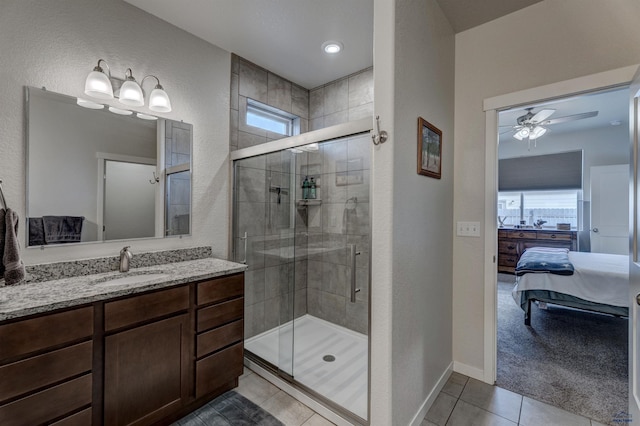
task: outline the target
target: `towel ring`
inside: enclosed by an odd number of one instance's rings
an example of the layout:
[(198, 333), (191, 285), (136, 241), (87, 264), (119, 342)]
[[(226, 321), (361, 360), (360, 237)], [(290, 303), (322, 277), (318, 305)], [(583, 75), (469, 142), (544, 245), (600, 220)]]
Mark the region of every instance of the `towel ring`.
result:
[(8, 207), (4, 195), (2, 187), (2, 181), (0, 178), (0, 201), (1, 201), (4, 208), (7, 209)]

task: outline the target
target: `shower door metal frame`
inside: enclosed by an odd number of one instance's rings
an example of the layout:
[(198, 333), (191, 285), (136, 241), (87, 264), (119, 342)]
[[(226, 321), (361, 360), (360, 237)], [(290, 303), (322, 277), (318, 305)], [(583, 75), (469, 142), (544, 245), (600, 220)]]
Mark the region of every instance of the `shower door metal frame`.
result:
[[(237, 255), (234, 248), (234, 235), (237, 223), (235, 194), (236, 184), (235, 161), (315, 143), (320, 143), (373, 131), (373, 122), (371, 118), (364, 118), (359, 120), (349, 122), (301, 134), (230, 152), (230, 180), (232, 184), (229, 189), (231, 204), (230, 212), (232, 221), (228, 237), (231, 256), (235, 259)], [(369, 293), (368, 302), (368, 324), (367, 343), (368, 347), (367, 374), (367, 419), (363, 419), (341, 406), (295, 380), (295, 377), (290, 375), (256, 355), (248, 352), (243, 356), (277, 377), (284, 380), (292, 386), (303, 391), (327, 407), (333, 410), (339, 415), (359, 424), (370, 425), (371, 403), (371, 303), (372, 298), (371, 277), (371, 259), (372, 255), (371, 234), (372, 214), (369, 214), (369, 256), (368, 279)], [(372, 196), (371, 186), (369, 186), (369, 199), (372, 204)]]

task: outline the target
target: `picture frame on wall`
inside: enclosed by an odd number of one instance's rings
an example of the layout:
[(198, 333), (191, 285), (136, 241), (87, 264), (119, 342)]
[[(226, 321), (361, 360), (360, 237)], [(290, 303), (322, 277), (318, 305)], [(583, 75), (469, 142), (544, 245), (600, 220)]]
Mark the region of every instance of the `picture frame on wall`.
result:
[(421, 117), (418, 117), (418, 126), (417, 173), (421, 175), (432, 177), (437, 179), (441, 179), (442, 149), (442, 131)]

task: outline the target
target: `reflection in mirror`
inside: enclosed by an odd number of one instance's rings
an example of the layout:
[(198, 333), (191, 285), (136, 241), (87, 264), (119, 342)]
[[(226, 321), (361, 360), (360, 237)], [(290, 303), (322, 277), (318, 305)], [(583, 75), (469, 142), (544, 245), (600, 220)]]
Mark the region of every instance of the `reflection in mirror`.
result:
[(190, 234), (192, 125), (141, 114), (120, 115), (96, 104), (82, 107), (78, 99), (31, 87), (26, 89), (28, 122), (27, 139), (27, 246), (185, 235)]

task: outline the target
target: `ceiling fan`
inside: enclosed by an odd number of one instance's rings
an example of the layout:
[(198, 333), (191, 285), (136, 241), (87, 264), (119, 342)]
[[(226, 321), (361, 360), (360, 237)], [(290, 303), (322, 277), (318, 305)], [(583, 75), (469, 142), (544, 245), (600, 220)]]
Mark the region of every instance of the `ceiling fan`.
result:
[(510, 127), (510, 129), (500, 134), (515, 131), (513, 137), (519, 140), (528, 139), (530, 144), (531, 140), (535, 141), (547, 132), (546, 126), (598, 116), (598, 111), (594, 111), (561, 117), (553, 119), (548, 119), (555, 111), (555, 109), (543, 109), (534, 114), (533, 107), (525, 108), (527, 113), (517, 118), (516, 125), (504, 125), (499, 127)]

